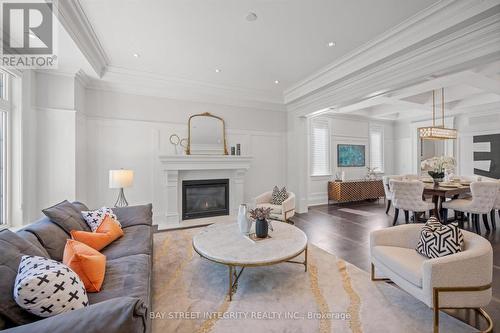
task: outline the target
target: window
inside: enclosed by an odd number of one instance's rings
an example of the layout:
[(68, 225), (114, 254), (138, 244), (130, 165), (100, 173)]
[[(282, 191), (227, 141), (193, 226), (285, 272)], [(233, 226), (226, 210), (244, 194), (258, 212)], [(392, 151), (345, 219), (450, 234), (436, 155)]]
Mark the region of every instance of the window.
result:
[(377, 172), (384, 172), (384, 153), (383, 149), (384, 143), (384, 136), (383, 127), (373, 126), (375, 127), (370, 127), (370, 168)]
[(330, 143), (329, 124), (329, 120), (324, 118), (311, 118), (311, 174), (314, 176), (330, 175), (331, 172), (330, 167)]
[(7, 133), (8, 113), (10, 109), (10, 102), (8, 99), (8, 74), (4, 73), (0, 71), (0, 225), (5, 224), (6, 220), (7, 184), (6, 178), (7, 166)]

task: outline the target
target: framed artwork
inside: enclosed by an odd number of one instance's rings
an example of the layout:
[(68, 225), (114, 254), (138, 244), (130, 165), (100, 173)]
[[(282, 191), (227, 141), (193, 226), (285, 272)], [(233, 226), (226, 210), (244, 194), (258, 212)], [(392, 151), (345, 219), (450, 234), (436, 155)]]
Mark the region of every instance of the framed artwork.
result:
[(340, 144), (337, 144), (337, 163), (338, 167), (365, 167), (365, 145)]
[(500, 134), (493, 134), (491, 135), (485, 135), (473, 136), (473, 158), (474, 174), (477, 175), (496, 179), (500, 179)]

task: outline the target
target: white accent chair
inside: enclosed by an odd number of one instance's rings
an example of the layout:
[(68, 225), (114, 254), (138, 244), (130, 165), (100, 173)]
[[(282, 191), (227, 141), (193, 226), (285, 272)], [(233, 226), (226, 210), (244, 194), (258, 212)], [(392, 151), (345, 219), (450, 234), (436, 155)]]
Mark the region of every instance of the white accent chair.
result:
[(260, 207), (271, 208), (271, 219), (287, 222), (289, 218), (293, 217), (295, 214), (295, 194), (292, 192), (288, 192), (288, 198), (280, 205), (274, 205), (270, 203), (272, 196), (272, 191), (264, 193), (255, 198), (256, 207)]
[[(390, 187), (393, 193), (393, 203), (395, 210), (393, 225), (397, 224), (400, 209), (403, 210), (405, 215), (405, 222), (409, 223), (409, 212), (413, 212), (414, 220), (416, 223), (420, 213), (425, 213), (432, 210), (436, 210), (434, 204), (423, 200), (424, 184), (420, 181), (416, 180), (408, 181), (390, 180)], [(437, 216), (437, 212), (433, 213)]]
[(385, 195), (385, 198), (387, 202), (386, 206), (386, 215), (389, 212), (393, 198), (393, 192), (390, 186), (390, 180), (402, 180), (404, 176), (383, 176), (383, 183)]
[(457, 199), (441, 203), (445, 213), (445, 219), (448, 214), (447, 209), (453, 209), (456, 215), (466, 213), (471, 214), (471, 217), (474, 229), (476, 233), (480, 233), (479, 216), (483, 215), (483, 221), (487, 230), (491, 231), (488, 222), (488, 214), (493, 210), (498, 194), (500, 183), (496, 182), (474, 182), (470, 185), (472, 197), (472, 200), (468, 199)]
[[(370, 235), (371, 277), (372, 281), (390, 280), (401, 288), (427, 305), (434, 309), (434, 333), (439, 331), (439, 310), (449, 308), (474, 308), (488, 321), (489, 327), (485, 332), (490, 332), (493, 327), (493, 322), (486, 312), (481, 309), (490, 303), (492, 296), (493, 251), (490, 242), (479, 235), (466, 231), (462, 231), (464, 236), (464, 247), (462, 252), (438, 258), (428, 259), (415, 251), (423, 224), (409, 224), (373, 231)], [(421, 331), (427, 331), (426, 327)]]

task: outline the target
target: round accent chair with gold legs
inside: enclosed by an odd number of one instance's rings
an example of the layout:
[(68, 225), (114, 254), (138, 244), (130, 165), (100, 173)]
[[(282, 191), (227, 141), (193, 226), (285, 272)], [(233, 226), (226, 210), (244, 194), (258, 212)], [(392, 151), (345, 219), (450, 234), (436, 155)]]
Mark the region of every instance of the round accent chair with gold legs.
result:
[(465, 308), (474, 309), (487, 320), (488, 327), (482, 332), (491, 332), (493, 328), (493, 323), (490, 317), (482, 308), (490, 303), (492, 296), (492, 289), (493, 251), (490, 242), (479, 235), (463, 230), (464, 242), (464, 247), (462, 252), (431, 259), (419, 254), (415, 249), (419, 240), (422, 224), (409, 224), (373, 231), (370, 236), (371, 275), (372, 281), (390, 280), (407, 292), (434, 309), (434, 332), (439, 332), (439, 309)]

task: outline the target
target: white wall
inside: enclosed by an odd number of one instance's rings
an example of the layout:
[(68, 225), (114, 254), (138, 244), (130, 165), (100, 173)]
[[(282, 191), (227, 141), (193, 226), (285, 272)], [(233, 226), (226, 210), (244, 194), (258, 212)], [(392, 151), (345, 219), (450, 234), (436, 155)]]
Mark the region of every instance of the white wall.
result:
[(337, 144), (356, 144), (365, 145), (366, 165), (369, 165), (370, 148), (369, 145), (369, 132), (370, 126), (381, 126), (384, 130), (384, 174), (392, 174), (394, 171), (394, 151), (393, 128), (392, 122), (379, 122), (360, 117), (336, 116), (324, 116), (329, 119), (330, 127), (330, 155), (331, 175), (325, 176), (310, 176), (308, 188), (308, 201), (309, 205), (313, 205), (326, 204), (328, 201), (327, 186), (328, 181), (334, 178), (335, 173), (344, 171), (346, 179), (359, 179), (365, 177), (367, 173), (366, 167), (361, 167), (339, 168), (337, 165)]
[(82, 89), (71, 75), (57, 75), (41, 72), (36, 72), (34, 78), (32, 107), (34, 111), (36, 124), (36, 132), (31, 134), (35, 136), (36, 158), (36, 185), (32, 188), (37, 192), (35, 208), (36, 217), (42, 216), (41, 210), (66, 199), (71, 201), (77, 199), (77, 180), (79, 184), (85, 181), (77, 176), (77, 170), (80, 170), (82, 159), (77, 160), (77, 142), (80, 149), (82, 147), (84, 138), (76, 134), (81, 132), (81, 123), (77, 129), (77, 121), (80, 117), (79, 113), (83, 111), (83, 104), (77, 101), (78, 95), (82, 95)]
[[(465, 176), (473, 176), (473, 136), (500, 133), (500, 112), (496, 109), (491, 110), (471, 111), (465, 114), (461, 114), (447, 118), (448, 123), (458, 130), (458, 139), (455, 141), (451, 140), (446, 143), (445, 153), (453, 151), (453, 155), (457, 161), (457, 168), (456, 173)], [(416, 163), (415, 155), (417, 151), (416, 143), (412, 136), (416, 130), (423, 122), (416, 122), (405, 121), (395, 123), (394, 131), (396, 144), (395, 147), (395, 173), (400, 174), (415, 173)]]
[(85, 99), (87, 138), (87, 202), (94, 207), (114, 204), (117, 195), (116, 191), (108, 189), (108, 170), (119, 168), (129, 168), (135, 171), (134, 187), (126, 189), (126, 196), (130, 204), (138, 204), (152, 202), (154, 207), (159, 207), (158, 201), (164, 186), (161, 182), (158, 155), (163, 154), (174, 154), (174, 149), (168, 140), (171, 134), (177, 134), (182, 138), (187, 137), (187, 122), (190, 115), (207, 112), (220, 116), (226, 121), (228, 146), (241, 143), (242, 154), (254, 156), (252, 165), (245, 178), (245, 200), (249, 202), (260, 193), (272, 189), (273, 185), (285, 184), (286, 180), (286, 114), (281, 111), (271, 111), (247, 108), (192, 102), (87, 89)]
[(456, 118), (457, 128), (459, 132), (459, 137), (457, 141), (457, 159), (459, 168), (458, 172), (463, 175), (473, 175), (473, 136), (479, 135), (498, 134), (500, 133), (500, 110), (489, 110), (491, 111), (480, 112), (469, 114), (464, 114)]

